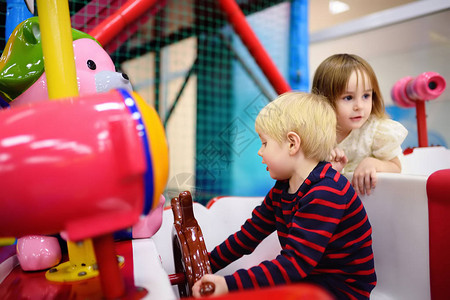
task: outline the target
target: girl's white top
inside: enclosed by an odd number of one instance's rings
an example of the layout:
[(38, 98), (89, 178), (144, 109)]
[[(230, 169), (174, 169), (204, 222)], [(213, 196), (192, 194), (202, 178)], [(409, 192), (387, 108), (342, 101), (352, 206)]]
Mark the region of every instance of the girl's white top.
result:
[(374, 116), (371, 116), (361, 128), (352, 130), (351, 132), (342, 142), (338, 144), (338, 148), (343, 150), (349, 161), (341, 173), (345, 174), (352, 173), (361, 161), (367, 157), (374, 157), (381, 160), (389, 160), (402, 155), (401, 145), (407, 135), (408, 131), (403, 125), (396, 121), (389, 119), (381, 119)]

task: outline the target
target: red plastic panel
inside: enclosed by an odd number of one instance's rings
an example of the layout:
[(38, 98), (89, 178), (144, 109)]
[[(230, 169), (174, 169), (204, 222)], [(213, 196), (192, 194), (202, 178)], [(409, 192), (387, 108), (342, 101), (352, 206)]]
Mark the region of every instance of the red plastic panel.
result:
[(444, 169), (431, 174), (427, 182), (427, 190), (429, 209), (429, 228), (430, 250), (430, 276), (431, 298), (434, 300), (449, 299), (448, 287), (450, 278), (450, 260), (448, 255), (450, 247), (450, 169)]

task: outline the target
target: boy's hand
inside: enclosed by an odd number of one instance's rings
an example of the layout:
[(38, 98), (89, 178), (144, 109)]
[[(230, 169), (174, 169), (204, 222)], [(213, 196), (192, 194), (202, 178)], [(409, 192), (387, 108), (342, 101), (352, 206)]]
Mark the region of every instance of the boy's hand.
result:
[(375, 188), (377, 183), (377, 171), (376, 167), (378, 160), (372, 157), (368, 157), (363, 159), (357, 167), (354, 172), (352, 180), (352, 184), (354, 188), (358, 195), (366, 195), (364, 194), (371, 195), (371, 190)]
[(226, 283), (225, 278), (222, 276), (210, 274), (205, 274), (201, 279), (196, 282), (195, 283), (192, 288), (192, 293), (195, 298), (199, 298), (203, 296), (200, 292), (201, 287), (202, 283), (204, 283), (209, 282), (214, 284), (215, 285), (215, 289), (213, 293), (208, 295), (209, 296), (217, 296), (222, 295), (228, 293), (228, 287)]
[(331, 153), (329, 159), (329, 160), (331, 163), (333, 168), (339, 172), (342, 172), (343, 169), (348, 162), (348, 160), (344, 152), (344, 151), (339, 148), (334, 148)]

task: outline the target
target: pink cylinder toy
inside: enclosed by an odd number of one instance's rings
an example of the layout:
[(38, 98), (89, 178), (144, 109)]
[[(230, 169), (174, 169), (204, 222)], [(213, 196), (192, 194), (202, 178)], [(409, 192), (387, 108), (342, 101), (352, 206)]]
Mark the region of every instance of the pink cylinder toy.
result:
[[(153, 196), (153, 179), (152, 154), (148, 144), (153, 133), (148, 130), (146, 120), (142, 120), (150, 107), (139, 107), (134, 98), (124, 90), (114, 90), (108, 93), (88, 95), (80, 98), (41, 102), (29, 106), (0, 111), (0, 182), (2, 186), (0, 196), (0, 236), (20, 236), (32, 234), (51, 234), (66, 231), (69, 239), (75, 241), (98, 236), (131, 226), (136, 223), (145, 209), (152, 206)], [(158, 130), (164, 130), (161, 125)], [(161, 148), (167, 147), (164, 143)]]
[(419, 147), (427, 147), (428, 145), (427, 129), (425, 107), (425, 101), (435, 99), (441, 95), (445, 89), (446, 85), (445, 79), (439, 74), (435, 72), (425, 72), (414, 78), (409, 76), (401, 79), (395, 83), (391, 91), (391, 95), (393, 100), (398, 106), (406, 108), (412, 107), (416, 107), (418, 141)]
[(391, 95), (394, 102), (401, 107), (415, 107), (415, 101), (425, 101), (435, 99), (441, 95), (445, 89), (446, 85), (445, 79), (439, 74), (435, 72), (425, 72), (414, 78), (410, 76), (405, 77), (397, 81), (394, 85), (391, 91)]

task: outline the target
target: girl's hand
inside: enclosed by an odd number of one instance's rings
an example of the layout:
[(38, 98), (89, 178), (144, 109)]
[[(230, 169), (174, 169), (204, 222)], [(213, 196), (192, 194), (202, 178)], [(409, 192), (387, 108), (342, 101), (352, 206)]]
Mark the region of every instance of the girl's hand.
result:
[(355, 170), (353, 175), (352, 184), (355, 190), (359, 195), (365, 195), (363, 194), (371, 195), (371, 190), (375, 188), (377, 183), (377, 177), (376, 173), (379, 172), (401, 173), (401, 165), (400, 161), (398, 157), (392, 159), (388, 161), (381, 160), (371, 157), (367, 157), (361, 161)]
[(331, 163), (333, 168), (339, 172), (342, 172), (343, 169), (348, 162), (348, 160), (344, 152), (344, 151), (339, 148), (334, 148), (331, 153), (329, 159), (329, 160)]
[(377, 183), (377, 165), (380, 160), (370, 157), (366, 157), (368, 158), (363, 159), (357, 167), (354, 172), (352, 180), (352, 184), (354, 188), (358, 195), (366, 195), (364, 194), (371, 195), (371, 190), (375, 188)]
[(202, 283), (210, 282), (214, 284), (215, 285), (215, 289), (213, 293), (207, 296), (217, 296), (222, 295), (228, 293), (228, 287), (226, 283), (225, 278), (222, 276), (210, 274), (205, 274), (201, 279), (196, 282), (195, 283), (192, 288), (192, 293), (195, 298), (199, 298), (203, 296), (200, 292), (201, 287)]

